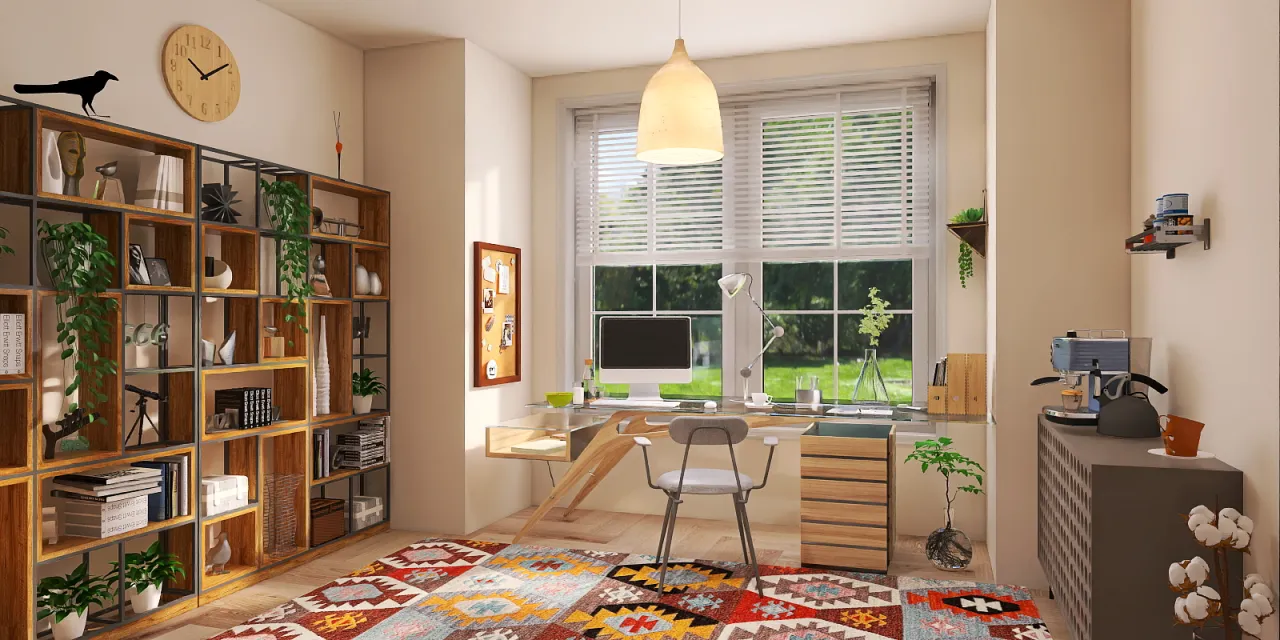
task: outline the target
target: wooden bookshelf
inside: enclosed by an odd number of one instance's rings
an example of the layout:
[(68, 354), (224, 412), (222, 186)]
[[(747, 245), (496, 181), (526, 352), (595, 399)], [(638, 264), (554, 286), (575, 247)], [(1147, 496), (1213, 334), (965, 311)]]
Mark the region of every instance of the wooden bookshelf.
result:
[[(0, 600), (0, 638), (33, 638), (35, 567), (92, 552), (114, 554), (126, 544), (156, 538), (181, 559), (188, 576), (166, 585), (160, 608), (139, 616), (98, 615), (90, 630), (98, 638), (132, 638), (139, 630), (388, 528), (384, 522), (313, 549), (309, 545), (309, 502), (313, 490), (323, 492), (325, 484), (390, 467), (345, 471), (313, 483), (312, 430), (388, 414), (353, 415), (350, 384), (358, 356), (353, 355), (352, 314), (367, 304), (387, 304), (390, 299), (390, 193), (197, 144), (0, 96), (0, 202), (27, 210), (32, 224), (11, 241), (37, 246), (37, 221), (82, 220), (104, 238), (116, 263), (108, 296), (120, 302), (98, 356), (117, 362), (117, 373), (106, 380), (108, 401), (98, 407), (104, 419), (81, 430), (89, 449), (61, 451), (51, 460), (43, 460), (42, 422), (59, 409), (42, 404), (59, 401), (53, 393), (63, 375), (54, 345), (55, 296), (34, 259), (24, 278), (0, 287), (0, 312), (26, 314), (27, 371), (0, 377), (0, 535), (7, 542), (0, 556), (0, 581), (18, 595)], [(91, 472), (176, 455), (190, 456), (189, 514), (104, 539), (61, 535), (56, 544), (46, 544), (40, 536), (41, 507), (54, 504), (52, 479), (62, 474)], [(332, 297), (308, 299), (305, 324), (288, 322), (267, 243), (275, 238), (259, 189), (241, 190), (236, 225), (201, 220), (200, 184), (222, 182), (229, 171), (247, 171), (268, 180), (288, 180), (300, 185), (308, 197), (338, 198), (359, 233), (342, 235), (311, 230), (312, 255), (323, 255)], [(61, 189), (41, 184), (42, 131), (74, 131), (86, 137), (86, 167), (155, 153), (182, 160), (182, 211), (173, 211), (56, 193)], [(208, 431), (214, 388), (270, 386), (283, 415), (276, 423), (252, 430)], [(265, 494), (266, 479), (274, 474), (301, 478), (286, 498), (296, 513), (295, 547), (269, 558), (264, 552), (264, 524), (275, 496)], [(249, 477), (249, 505), (206, 518), (200, 498), (200, 477), (224, 473)], [(317, 319), (325, 318), (331, 373), (331, 414), (314, 417), (312, 401)], [(125, 338), (126, 325), (168, 323), (169, 349), (140, 365)], [(171, 282), (166, 285), (133, 283), (128, 276), (129, 244), (143, 245), (145, 256), (165, 259)], [(137, 395), (124, 389), (126, 383), (162, 393), (168, 400), (148, 406), (161, 428), (138, 444), (137, 435), (124, 439), (136, 417)], [(206, 553), (217, 531), (227, 531), (234, 551), (226, 573), (207, 572)], [(199, 340), (204, 337), (220, 348), (232, 331), (238, 336), (231, 364), (202, 364)], [(204, 287), (205, 256), (222, 260), (232, 268), (232, 284), (218, 289)], [(381, 296), (354, 296), (354, 273), (357, 263), (378, 274), (384, 286)], [(288, 346), (281, 358), (267, 354), (265, 327), (276, 327)], [(384, 313), (372, 315), (390, 354), (388, 319)], [(95, 175), (90, 169), (81, 183), (82, 193), (91, 193)]]

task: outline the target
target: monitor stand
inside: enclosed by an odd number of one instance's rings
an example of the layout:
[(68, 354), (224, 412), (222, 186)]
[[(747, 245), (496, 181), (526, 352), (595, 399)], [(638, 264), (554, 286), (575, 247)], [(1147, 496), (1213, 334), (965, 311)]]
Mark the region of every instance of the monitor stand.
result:
[(649, 402), (662, 401), (659, 384), (654, 383), (633, 383), (629, 385), (629, 391), (628, 400), (632, 401)]

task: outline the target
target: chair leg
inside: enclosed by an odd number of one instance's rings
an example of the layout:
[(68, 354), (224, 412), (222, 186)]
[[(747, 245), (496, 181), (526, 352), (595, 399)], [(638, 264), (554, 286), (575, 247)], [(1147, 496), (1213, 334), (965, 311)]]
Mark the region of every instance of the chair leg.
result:
[(673, 501), (670, 495), (668, 495), (668, 502), (664, 513), (664, 517), (661, 528), (658, 543), (658, 548), (655, 557), (656, 561), (661, 562), (663, 555), (667, 531), (670, 525)]
[(743, 518), (738, 495), (733, 495), (736, 522), (742, 548), (744, 563), (749, 564), (751, 562), (746, 540), (747, 535), (743, 527)]
[(758, 560), (750, 527), (746, 501), (745, 500), (739, 503), (743, 525), (746, 535), (746, 540), (748, 548), (750, 552), (750, 563), (752, 566), (755, 579), (757, 593), (763, 597), (763, 587), (760, 578)]
[(665, 549), (662, 553), (660, 575), (660, 581), (658, 593), (659, 597), (665, 594), (665, 579), (670, 558), (674, 529), (676, 522), (680, 501), (678, 497), (672, 496), (670, 505), (671, 509), (671, 519), (666, 531)]

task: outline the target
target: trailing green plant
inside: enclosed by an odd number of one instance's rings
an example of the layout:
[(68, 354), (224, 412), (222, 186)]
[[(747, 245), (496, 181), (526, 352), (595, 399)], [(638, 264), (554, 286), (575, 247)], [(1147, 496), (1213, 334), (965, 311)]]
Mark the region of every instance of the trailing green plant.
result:
[[(162, 552), (160, 542), (156, 540), (144, 552), (125, 554), (125, 587), (134, 589), (140, 592), (153, 585), (161, 588), (165, 582), (185, 577), (185, 569), (180, 559), (174, 554)], [(118, 571), (119, 563), (112, 563), (113, 568)]]
[[(960, 280), (963, 288), (967, 288), (967, 280), (973, 277), (974, 273), (973, 264), (973, 249), (968, 243), (962, 240), (959, 247), (958, 262)], [(986, 210), (978, 208), (969, 208), (951, 217), (951, 224), (958, 224), (975, 223), (982, 221)]]
[(889, 302), (878, 297), (879, 289), (873, 286), (869, 291), (869, 303), (862, 309), (863, 315), (859, 323), (858, 333), (869, 336), (869, 343), (873, 346), (878, 346), (879, 338), (892, 321), (893, 317), (887, 310)]
[(385, 393), (386, 389), (384, 385), (376, 374), (370, 368), (364, 368), (352, 377), (352, 382), (353, 394), (356, 396), (370, 396)]
[(66, 576), (53, 576), (42, 579), (36, 588), (37, 620), (52, 616), (55, 622), (60, 622), (69, 615), (74, 614), (79, 615), (84, 614), (91, 605), (102, 607), (112, 598), (113, 592), (111, 586), (113, 580), (106, 576), (93, 576), (88, 573), (88, 562), (82, 564)]
[[(941, 437), (936, 440), (927, 440), (916, 442), (913, 450), (904, 460), (914, 462), (920, 462), (922, 473), (928, 471), (930, 467), (936, 468), (943, 476), (945, 481), (945, 495), (947, 503), (946, 529), (952, 528), (951, 505), (958, 493), (963, 492), (979, 495), (985, 493), (981, 487), (985, 470), (982, 466), (965, 456), (953, 450), (952, 446), (953, 440), (947, 437)], [(952, 490), (951, 483), (953, 475), (973, 479), (976, 483), (959, 486)]]
[(296, 184), (282, 180), (271, 182), (262, 179), (261, 187), (278, 245), (276, 268), (285, 299), (284, 308), (284, 321), (296, 325), (305, 333), (309, 333), (306, 318), (306, 300), (314, 291), (308, 277), (311, 244), (308, 235), (312, 213), (305, 194)]
[[(103, 296), (113, 283), (113, 268), (116, 262), (105, 239), (84, 222), (53, 224), (41, 219), (38, 224), (41, 252), (49, 271), (58, 314), (56, 330), (65, 372), (68, 363), (74, 362), (73, 373), (64, 389), (64, 413), (72, 413), (81, 407), (89, 417), (88, 422), (101, 419), (94, 411), (97, 405), (108, 400), (106, 378), (117, 373), (117, 364), (103, 349), (109, 344), (112, 333), (111, 316), (120, 305), (117, 299)], [(68, 403), (71, 396), (78, 391), (79, 403)]]

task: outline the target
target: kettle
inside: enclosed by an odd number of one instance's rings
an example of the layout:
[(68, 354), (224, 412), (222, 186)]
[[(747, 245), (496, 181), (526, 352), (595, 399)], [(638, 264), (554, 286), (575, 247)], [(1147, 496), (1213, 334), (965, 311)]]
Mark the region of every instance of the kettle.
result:
[(1160, 438), (1161, 428), (1157, 411), (1143, 392), (1128, 392), (1131, 382), (1141, 382), (1162, 393), (1167, 392), (1167, 388), (1160, 383), (1142, 374), (1123, 373), (1112, 378), (1100, 386), (1097, 432), (1101, 435), (1128, 438)]

